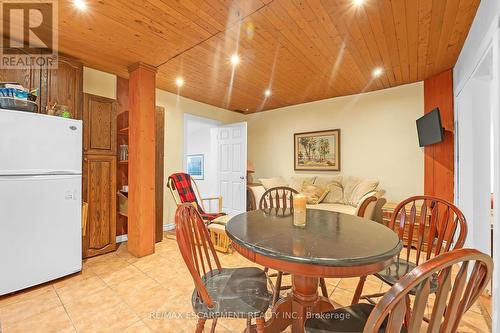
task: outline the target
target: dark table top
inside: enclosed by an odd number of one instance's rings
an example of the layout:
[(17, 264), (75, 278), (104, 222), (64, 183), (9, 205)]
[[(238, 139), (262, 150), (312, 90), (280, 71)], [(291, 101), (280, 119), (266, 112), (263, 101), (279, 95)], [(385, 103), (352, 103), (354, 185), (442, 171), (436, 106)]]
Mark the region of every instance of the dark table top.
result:
[(305, 227), (297, 227), (293, 225), (293, 214), (289, 211), (271, 209), (264, 211), (258, 210), (240, 214), (232, 218), (226, 225), (226, 231), (228, 235), (234, 242), (259, 254), (287, 261), (325, 266), (332, 266), (341, 267), (363, 265), (375, 263), (392, 258), (400, 252), (402, 245), (397, 234), (382, 224), (366, 219), (351, 215), (321, 210), (307, 209), (307, 223)]

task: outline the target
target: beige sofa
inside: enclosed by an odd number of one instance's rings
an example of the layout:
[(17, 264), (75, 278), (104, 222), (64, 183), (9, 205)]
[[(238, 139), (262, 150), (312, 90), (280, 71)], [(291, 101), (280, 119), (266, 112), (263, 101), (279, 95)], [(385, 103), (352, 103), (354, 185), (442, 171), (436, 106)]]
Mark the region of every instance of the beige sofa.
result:
[[(373, 220), (380, 222), (382, 221), (382, 207), (386, 201), (384, 197), (385, 191), (378, 188), (378, 180), (365, 180), (353, 177), (333, 176), (307, 176), (295, 176), (287, 180), (280, 177), (276, 177), (263, 179), (259, 179), (259, 183), (248, 186), (247, 194), (247, 198), (249, 209), (257, 209), (259, 205), (261, 197), (268, 188), (279, 186), (288, 186), (293, 188), (300, 192), (307, 185), (317, 185), (331, 187), (331, 184), (335, 183), (335, 187), (331, 189), (337, 193), (329, 193), (321, 202), (314, 204), (308, 204), (306, 208), (332, 211), (361, 216)], [(353, 195), (353, 191), (356, 191), (357, 197)], [(344, 196), (349, 194), (349, 199)]]

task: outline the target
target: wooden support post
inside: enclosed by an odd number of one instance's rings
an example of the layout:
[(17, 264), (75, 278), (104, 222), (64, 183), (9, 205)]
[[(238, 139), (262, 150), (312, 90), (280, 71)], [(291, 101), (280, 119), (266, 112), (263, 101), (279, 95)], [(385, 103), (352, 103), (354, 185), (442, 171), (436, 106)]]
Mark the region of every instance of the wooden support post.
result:
[(129, 67), (129, 181), (128, 234), (128, 251), (135, 256), (142, 257), (154, 253), (155, 235), (155, 85), (156, 68), (142, 63), (137, 63)]
[(445, 129), (444, 136), (444, 141), (424, 148), (424, 194), (435, 196), (450, 202), (454, 202), (454, 124), (453, 91), (453, 82), (452, 69), (446, 71), (429, 78), (424, 81), (424, 114), (432, 111), (435, 107), (439, 107), (442, 120), (442, 125)]

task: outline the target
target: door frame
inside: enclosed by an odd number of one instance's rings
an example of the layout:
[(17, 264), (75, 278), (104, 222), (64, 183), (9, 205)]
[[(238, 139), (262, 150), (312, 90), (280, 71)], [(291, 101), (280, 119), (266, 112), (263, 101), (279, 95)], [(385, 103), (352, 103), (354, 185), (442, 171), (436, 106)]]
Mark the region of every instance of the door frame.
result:
[[(482, 41), (476, 57), (474, 63), (473, 67), (465, 78), (459, 82), (455, 82), (454, 98), (457, 100), (464, 88), (475, 75), (491, 49), (492, 53), (493, 62), (492, 69), (493, 76), (492, 81), (492, 90), (498, 93), (491, 96), (491, 110), (494, 110), (491, 115), (491, 119), (494, 139), (493, 142), (498, 143), (494, 146), (493, 163), (493, 174), (494, 180), (493, 199), (494, 203), (493, 218), (495, 225), (493, 229), (493, 239), (498, 240), (493, 245), (493, 251), (494, 271), (492, 277), (492, 332), (500, 332), (500, 299), (497, 295), (500, 291), (500, 276), (497, 272), (500, 268), (500, 226), (500, 209), (498, 209), (498, 203), (500, 203), (500, 143), (500, 105), (500, 63), (500, 36), (499, 17), (496, 16), (493, 23)], [(462, 128), (471, 124), (462, 124), (458, 122), (459, 103), (454, 102), (455, 131), (455, 188), (459, 190), (459, 177), (460, 171), (459, 167), (460, 155), (460, 149), (457, 139)], [(455, 203), (459, 198), (458, 191), (455, 191)]]

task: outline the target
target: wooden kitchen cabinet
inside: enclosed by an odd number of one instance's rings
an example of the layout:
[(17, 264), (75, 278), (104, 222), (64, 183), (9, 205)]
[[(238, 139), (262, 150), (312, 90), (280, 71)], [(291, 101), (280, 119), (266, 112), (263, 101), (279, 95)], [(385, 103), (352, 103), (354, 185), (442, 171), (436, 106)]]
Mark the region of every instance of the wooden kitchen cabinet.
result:
[(68, 107), (73, 119), (82, 119), (83, 69), (82, 63), (74, 59), (63, 56), (58, 56), (58, 65), (57, 69), (42, 69), (40, 73), (40, 82), (39, 102), (41, 112), (45, 114), (45, 107), (56, 103), (60, 106), (63, 105)]
[(116, 202), (117, 198), (116, 189), (116, 170), (117, 166), (116, 147), (116, 100), (84, 93), (83, 121), (84, 131), (83, 136), (84, 158), (83, 191), (83, 198), (89, 205), (86, 235), (83, 241), (83, 254), (85, 258), (113, 251), (116, 249)]
[(116, 100), (84, 93), (83, 123), (84, 121), (84, 140), (83, 144), (84, 148), (84, 154), (99, 154), (116, 156)]
[(61, 55), (58, 55), (58, 65), (57, 69), (49, 69), (45, 68), (31, 69), (0, 70), (0, 82), (16, 82), (31, 90), (38, 89), (37, 102), (39, 113), (46, 113), (46, 105), (52, 105), (56, 102), (58, 106), (67, 106), (73, 119), (82, 119), (83, 69), (83, 64), (75, 59)]
[(88, 214), (87, 227), (83, 241), (83, 257), (85, 258), (110, 252), (116, 250), (116, 157), (105, 155), (85, 155), (83, 165), (83, 200), (89, 204), (88, 209)]
[(38, 85), (35, 86), (35, 71), (31, 69), (0, 69), (0, 82), (16, 82), (20, 84), (24, 87), (29, 89), (38, 88)]

